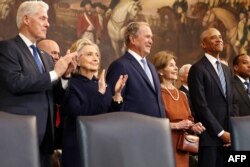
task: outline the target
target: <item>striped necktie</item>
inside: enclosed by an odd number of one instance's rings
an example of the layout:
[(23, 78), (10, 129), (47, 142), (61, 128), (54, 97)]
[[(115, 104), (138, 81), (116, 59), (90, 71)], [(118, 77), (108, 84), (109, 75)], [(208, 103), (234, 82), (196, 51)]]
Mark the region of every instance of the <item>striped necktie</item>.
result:
[(248, 82), (246, 80), (244, 83), (246, 87), (246, 92), (247, 90), (248, 95), (250, 95), (250, 86)]
[(39, 60), (39, 55), (37, 49), (38, 48), (34, 45), (29, 46), (32, 48), (33, 52), (34, 59), (36, 63), (38, 68), (39, 68), (40, 73), (43, 73), (44, 72), (44, 68), (42, 63), (40, 59)]
[(221, 84), (223, 91), (223, 92), (226, 98), (226, 83), (224, 73), (220, 62), (218, 61), (216, 61), (217, 66), (218, 74)]

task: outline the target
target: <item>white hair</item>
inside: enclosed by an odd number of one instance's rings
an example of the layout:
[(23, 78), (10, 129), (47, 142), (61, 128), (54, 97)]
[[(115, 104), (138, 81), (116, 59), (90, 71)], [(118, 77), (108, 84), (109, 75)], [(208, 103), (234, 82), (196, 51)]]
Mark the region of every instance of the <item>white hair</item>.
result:
[(17, 11), (16, 22), (16, 23), (19, 30), (20, 28), (23, 23), (23, 19), (25, 15), (31, 15), (37, 13), (39, 8), (44, 8), (47, 12), (49, 9), (49, 5), (42, 1), (26, 1), (22, 3), (19, 7)]
[(179, 70), (179, 76), (183, 76), (183, 75), (186, 71), (186, 70), (190, 69), (192, 65), (190, 64), (186, 64), (182, 66)]

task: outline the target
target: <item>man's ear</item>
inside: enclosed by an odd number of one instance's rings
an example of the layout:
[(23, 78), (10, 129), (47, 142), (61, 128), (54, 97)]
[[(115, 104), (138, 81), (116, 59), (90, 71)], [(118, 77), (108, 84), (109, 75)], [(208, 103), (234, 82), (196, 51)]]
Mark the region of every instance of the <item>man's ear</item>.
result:
[(130, 35), (129, 38), (131, 43), (134, 43), (135, 37), (134, 35)]
[(23, 23), (27, 25), (29, 24), (30, 20), (28, 16), (26, 14), (23, 18)]
[(202, 41), (200, 44), (202, 48), (205, 48), (205, 43)]
[(233, 68), (234, 72), (237, 72), (238, 70), (238, 65), (234, 65)]

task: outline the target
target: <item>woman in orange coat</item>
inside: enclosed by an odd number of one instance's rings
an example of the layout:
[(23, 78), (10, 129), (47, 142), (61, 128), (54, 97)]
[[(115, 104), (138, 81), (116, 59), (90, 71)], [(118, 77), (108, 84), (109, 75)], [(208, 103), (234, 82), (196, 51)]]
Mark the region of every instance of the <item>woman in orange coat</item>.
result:
[(182, 152), (177, 150), (177, 145), (180, 135), (183, 134), (184, 130), (188, 130), (198, 134), (202, 133), (206, 128), (200, 123), (194, 123), (194, 120), (191, 114), (187, 98), (184, 92), (180, 91), (175, 88), (174, 84), (177, 79), (178, 72), (178, 68), (176, 65), (176, 59), (172, 53), (164, 51), (162, 51), (155, 54), (152, 61), (156, 68), (159, 74), (161, 81), (161, 89), (163, 101), (165, 107), (166, 115), (170, 121), (170, 126), (172, 130), (173, 148), (174, 148), (176, 163), (176, 167), (189, 167), (189, 154), (186, 152)]

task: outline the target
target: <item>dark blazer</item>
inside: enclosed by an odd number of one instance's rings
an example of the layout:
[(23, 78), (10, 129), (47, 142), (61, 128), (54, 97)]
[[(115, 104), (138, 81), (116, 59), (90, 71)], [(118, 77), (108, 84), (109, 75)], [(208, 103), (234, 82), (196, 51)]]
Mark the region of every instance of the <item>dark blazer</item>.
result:
[(186, 94), (189, 104), (190, 109), (193, 117), (195, 118), (195, 112), (193, 110), (192, 104), (190, 99), (189, 90), (187, 89), (182, 85), (179, 89), (179, 90), (184, 92)]
[(69, 84), (64, 98), (63, 107), (62, 105), (64, 116), (63, 144), (62, 149), (63, 149), (62, 158), (62, 167), (80, 167), (79, 153), (77, 141), (76, 122), (77, 116), (84, 116), (95, 115), (104, 113), (108, 112), (111, 107), (112, 103), (112, 97), (110, 89), (107, 87), (105, 94), (98, 93), (98, 81), (95, 77), (91, 80), (83, 76), (79, 75), (75, 75), (69, 80)]
[(245, 88), (243, 83), (241, 81), (237, 76), (234, 76), (234, 85), (237, 97), (238, 97), (239, 111), (239, 116), (243, 116), (250, 115), (250, 98), (247, 93), (246, 88)]
[(50, 56), (45, 54), (43, 51), (39, 53), (45, 69), (45, 73), (40, 74), (39, 70), (30, 51), (20, 36), (16, 36), (15, 38), (7, 41), (1, 41), (0, 44), (0, 110), (11, 113), (25, 115), (35, 115), (37, 119), (37, 123), (39, 142), (41, 144), (44, 138), (46, 132), (46, 143), (43, 142), (43, 146), (40, 145), (40, 149), (47, 152), (52, 150), (53, 132), (53, 97), (52, 88), (53, 86), (51, 82), (49, 73), (53, 68), (54, 64)]
[(148, 65), (151, 71), (155, 87), (155, 91), (148, 78), (140, 64), (137, 61), (130, 53), (126, 52), (123, 56), (118, 59), (111, 64), (107, 72), (107, 82), (110, 87), (112, 91), (120, 75), (128, 74), (128, 79), (122, 93), (124, 100), (123, 106), (122, 106), (121, 110), (124, 111), (134, 112), (151, 116), (158, 117), (165, 117), (165, 110), (162, 101), (160, 83), (158, 75), (155, 68), (152, 63), (148, 61)]
[(237, 102), (233, 93), (232, 79), (231, 74), (227, 66), (221, 64), (225, 75), (226, 82), (227, 96), (225, 97), (223, 93), (222, 87), (218, 76), (215, 70), (207, 58), (204, 56), (203, 58), (192, 66), (189, 73), (188, 81), (190, 97), (197, 121), (201, 121), (207, 130), (201, 134), (200, 146), (220, 146), (224, 143), (216, 136), (223, 130), (229, 131), (229, 117), (231, 113), (237, 112)]

